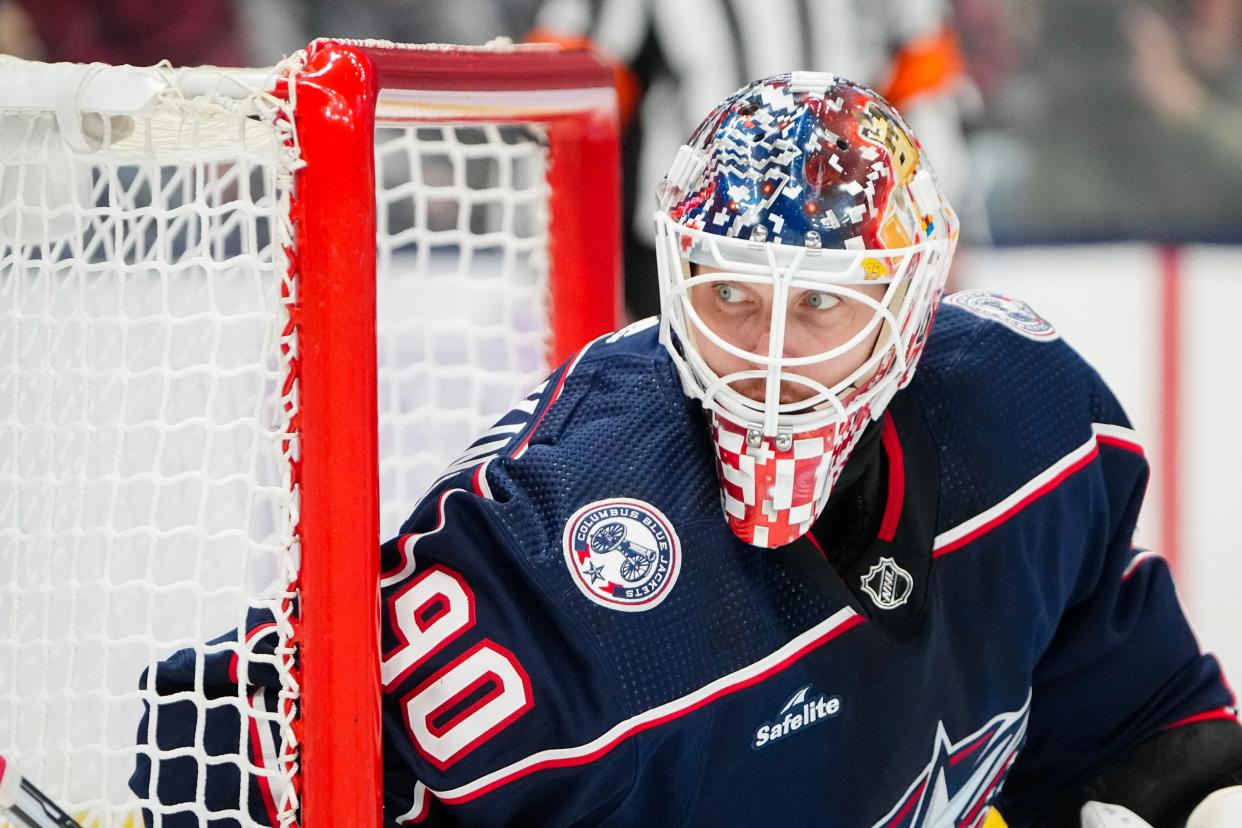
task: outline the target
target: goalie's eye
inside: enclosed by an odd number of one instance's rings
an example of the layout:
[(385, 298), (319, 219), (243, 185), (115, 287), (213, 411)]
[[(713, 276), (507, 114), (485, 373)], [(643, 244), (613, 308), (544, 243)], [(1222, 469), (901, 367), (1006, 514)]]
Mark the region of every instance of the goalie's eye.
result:
[(830, 309), (840, 304), (841, 300), (837, 295), (824, 291), (811, 291), (806, 295), (805, 300), (806, 304), (810, 307), (817, 310), (825, 310)]
[(737, 286), (728, 282), (717, 283), (715, 289), (717, 297), (721, 302), (728, 304), (734, 304), (743, 302), (746, 298), (744, 292)]

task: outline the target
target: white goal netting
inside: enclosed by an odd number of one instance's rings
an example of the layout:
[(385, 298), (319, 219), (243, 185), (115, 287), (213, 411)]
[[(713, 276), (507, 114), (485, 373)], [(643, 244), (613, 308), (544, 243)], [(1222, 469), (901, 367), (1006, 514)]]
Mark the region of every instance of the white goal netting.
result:
[(377, 172), (380, 181), (378, 271), (386, 276), (377, 281), (380, 331), (379, 352), (381, 535), (393, 536), (423, 491), (454, 455), (532, 389), (547, 371), (547, 208), (546, 157), (538, 130), (530, 126), (486, 125), (478, 126), (381, 126), (378, 131)]
[[(299, 403), (293, 375), (301, 342), (287, 335), (288, 304), (298, 296), (285, 251), (292, 244), (287, 213), (298, 142), (286, 103), (220, 73), (135, 70), (117, 76), (0, 61), (0, 417), (0, 752), (87, 825), (125, 825), (145, 806), (127, 786), (140, 753), (137, 736), (144, 705), (138, 676), (177, 650), (195, 647), (199, 661), (212, 652), (202, 643), (242, 624), (249, 609), (267, 608), (280, 618), (297, 565), (297, 503), (289, 478), (298, 443), (289, 425)], [(517, 125), (379, 125), (376, 136), (380, 483), (382, 534), (393, 534), (440, 468), (546, 373), (547, 158), (538, 127)], [(287, 781), (293, 761), (259, 764), (241, 754), (224, 760), (265, 777), (272, 807), (285, 823), (296, 818), (296, 798)], [(282, 724), (287, 715), (253, 710), (239, 693), (213, 699), (193, 687), (183, 697), (199, 707), (230, 705), (246, 716)], [(218, 814), (250, 825), (246, 790), (240, 811)]]

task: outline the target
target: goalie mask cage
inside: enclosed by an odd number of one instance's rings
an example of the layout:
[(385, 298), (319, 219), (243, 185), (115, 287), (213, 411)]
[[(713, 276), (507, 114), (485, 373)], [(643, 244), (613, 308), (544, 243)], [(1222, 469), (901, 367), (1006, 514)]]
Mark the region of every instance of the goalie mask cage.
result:
[[(272, 70), (134, 68), (0, 61), (0, 740), (0, 753), (87, 825), (131, 825), (148, 808), (156, 825), (196, 817), (310, 826), (381, 822), (377, 539), (392, 535), (441, 467), (540, 380), (548, 368), (617, 321), (618, 133), (610, 73), (591, 53), (542, 47), (447, 47), (318, 41)], [(205, 771), (231, 767), (260, 779), (258, 803), (244, 786), (239, 809), (211, 813), (201, 801), (166, 808), (130, 792), (140, 719), (152, 696), (138, 677), (179, 650), (199, 668), (174, 697), (198, 710), (233, 707), (242, 752), (209, 757), (200, 725), (172, 755)], [(279, 700), (206, 692), (200, 665), (208, 652), (235, 653), (238, 673), (276, 670)], [(232, 641), (205, 643), (240, 626), (255, 609), (272, 612), (275, 653)]]

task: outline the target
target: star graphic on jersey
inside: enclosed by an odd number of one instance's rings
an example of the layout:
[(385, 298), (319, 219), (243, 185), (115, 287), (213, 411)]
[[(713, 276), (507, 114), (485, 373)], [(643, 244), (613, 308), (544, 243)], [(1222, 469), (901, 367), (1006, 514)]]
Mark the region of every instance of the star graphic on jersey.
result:
[(593, 584), (598, 580), (599, 581), (607, 580), (603, 574), (603, 565), (590, 564), (587, 569), (582, 572)]
[(980, 828), (987, 818), (989, 803), (1007, 775), (1025, 738), (1030, 702), (1030, 693), (1021, 709), (997, 715), (980, 729), (958, 741), (951, 740), (943, 722), (938, 722), (933, 744), (932, 759), (888, 813), (874, 824), (874, 828), (928, 828), (951, 825), (966, 828)]

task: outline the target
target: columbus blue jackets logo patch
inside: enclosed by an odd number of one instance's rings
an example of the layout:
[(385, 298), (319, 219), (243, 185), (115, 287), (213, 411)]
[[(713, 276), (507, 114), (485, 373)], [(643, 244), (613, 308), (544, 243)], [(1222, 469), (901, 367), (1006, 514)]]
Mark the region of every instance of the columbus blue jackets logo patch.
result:
[(659, 604), (670, 592), (678, 576), (681, 562), (680, 543), (670, 521), (655, 507), (642, 501), (625, 498), (615, 498), (591, 503), (578, 510), (565, 525), (563, 544), (565, 560), (575, 584), (584, 595), (596, 603), (614, 610), (633, 612), (648, 610)]
[(1050, 323), (1039, 315), (1025, 302), (999, 293), (978, 289), (955, 293), (945, 298), (945, 303), (962, 307), (980, 317), (1002, 323), (1019, 334), (1032, 340), (1046, 342), (1058, 339), (1059, 335)]
[(861, 580), (861, 588), (867, 593), (879, 609), (893, 609), (905, 603), (912, 592), (913, 582), (912, 576), (889, 557), (881, 557), (878, 564), (874, 565)]

